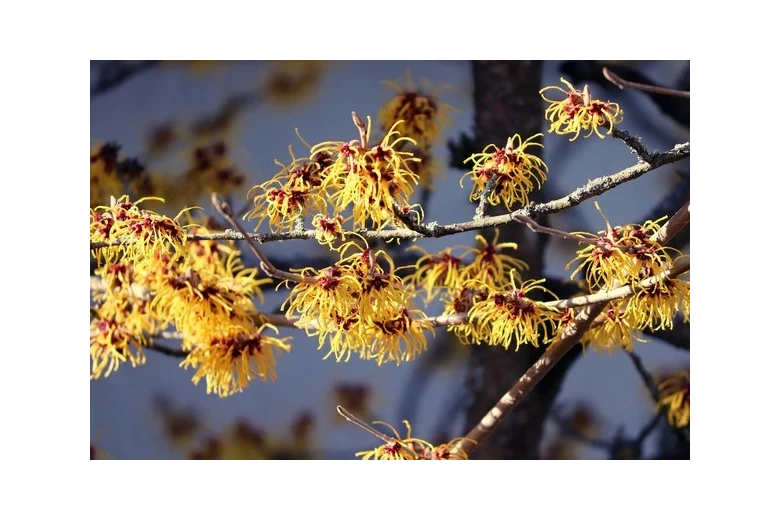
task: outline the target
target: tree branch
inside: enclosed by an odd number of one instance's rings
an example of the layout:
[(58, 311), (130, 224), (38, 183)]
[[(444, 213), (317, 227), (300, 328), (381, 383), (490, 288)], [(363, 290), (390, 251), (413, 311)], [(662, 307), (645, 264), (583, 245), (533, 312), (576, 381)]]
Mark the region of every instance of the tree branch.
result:
[(631, 88), (638, 90), (655, 94), (659, 94), (686, 98), (690, 98), (690, 92), (686, 91), (646, 84), (629, 81), (622, 78), (610, 70), (606, 67), (603, 67), (602, 71), (605, 78), (622, 90), (625, 88)]
[[(569, 325), (558, 340), (554, 341), (545, 352), (511, 388), (502, 397), (472, 430), (461, 441), (456, 444), (456, 449), (462, 450), (468, 455), (473, 449), (487, 438), (506, 417), (533, 389), (544, 377), (565, 355), (572, 348), (579, 342), (583, 334), (588, 330), (595, 319), (606, 306), (606, 301), (589, 305), (583, 309)], [(663, 244), (689, 222), (690, 215), (687, 202), (651, 239)]]
[[(353, 232), (369, 240), (373, 239), (390, 240), (398, 239), (407, 240), (427, 237), (436, 238), (505, 225), (523, 216), (533, 219), (543, 215), (553, 214), (578, 205), (587, 200), (602, 194), (624, 183), (635, 179), (662, 166), (688, 158), (690, 154), (690, 143), (684, 143), (656, 156), (651, 162), (641, 162), (611, 175), (596, 178), (565, 196), (542, 204), (532, 203), (515, 211), (497, 216), (489, 216), (474, 220), (444, 225), (433, 223), (427, 225), (418, 224), (427, 230), (426, 234), (410, 229), (393, 229), (377, 231), (362, 229)], [(219, 233), (187, 234), (187, 240), (243, 240), (248, 238), (260, 243), (297, 239), (312, 240), (316, 238), (314, 230), (296, 231), (277, 233), (243, 233), (232, 229)], [(122, 241), (109, 242), (90, 242), (91, 251), (109, 246), (122, 245)]]

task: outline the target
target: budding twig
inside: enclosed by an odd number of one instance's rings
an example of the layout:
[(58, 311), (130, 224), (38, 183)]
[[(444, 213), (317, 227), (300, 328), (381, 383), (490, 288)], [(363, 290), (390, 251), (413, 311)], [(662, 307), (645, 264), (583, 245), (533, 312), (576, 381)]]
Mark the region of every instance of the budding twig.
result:
[(355, 110), (352, 113), (352, 118), (353, 122), (359, 131), (360, 137), (360, 145), (363, 150), (368, 149), (368, 131), (366, 125)]

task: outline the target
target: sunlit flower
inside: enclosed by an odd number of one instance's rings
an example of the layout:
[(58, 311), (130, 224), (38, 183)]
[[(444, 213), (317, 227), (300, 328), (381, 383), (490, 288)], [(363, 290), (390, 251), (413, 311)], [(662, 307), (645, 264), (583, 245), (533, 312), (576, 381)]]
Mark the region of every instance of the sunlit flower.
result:
[(155, 255), (165, 253), (174, 256), (185, 256), (186, 231), (179, 223), (177, 218), (190, 209), (185, 209), (172, 219), (145, 209), (140, 209), (139, 204), (146, 200), (162, 200), (149, 198), (141, 199), (135, 202), (129, 202), (129, 196), (125, 195), (118, 199), (112, 198), (109, 206), (98, 206), (91, 210), (90, 235), (91, 241), (115, 242), (119, 244), (98, 249), (93, 252), (98, 259), (110, 261), (119, 258), (143, 264)]
[(681, 428), (687, 426), (690, 421), (690, 375), (688, 371), (680, 371), (664, 379), (659, 385), (659, 400), (657, 404), (658, 408), (666, 407), (666, 413), (669, 424), (676, 428)]
[(204, 342), (216, 332), (226, 327), (240, 326), (245, 328), (254, 325), (257, 313), (252, 298), (263, 296), (259, 288), (271, 280), (257, 278), (257, 270), (244, 268), (236, 251), (224, 258), (224, 269), (202, 270), (198, 271), (190, 267), (170, 271), (162, 280), (152, 303), (152, 309), (169, 318), (180, 331), (184, 332), (183, 349), (188, 350)]
[(431, 302), (441, 288), (459, 288), (469, 275), (468, 271), (464, 268), (462, 256), (455, 256), (453, 248), (446, 248), (436, 254), (430, 254), (418, 246), (410, 246), (407, 251), (420, 251), (425, 254), (414, 265), (415, 271), (403, 279), (405, 283), (420, 286), (425, 290), (425, 299), (427, 303)]
[(332, 313), (341, 316), (347, 316), (357, 302), (357, 296), (361, 290), (361, 285), (356, 276), (343, 266), (338, 263), (317, 272), (309, 268), (302, 270), (302, 275), (316, 278), (317, 282), (313, 284), (301, 283), (295, 285), (291, 291), (283, 307), (288, 318), (298, 315), (301, 324), (314, 323), (317, 330), (328, 329), (323, 322), (330, 319)]
[[(545, 118), (552, 123), (549, 131), (561, 135), (574, 134), (569, 141), (575, 140), (583, 129), (589, 131), (585, 138), (589, 137), (595, 132), (601, 139), (606, 136), (599, 131), (601, 127), (607, 127), (606, 134), (611, 134), (614, 126), (622, 121), (623, 112), (616, 103), (592, 99), (587, 85), (582, 91), (574, 88), (572, 84), (561, 77), (561, 81), (566, 85), (567, 91), (557, 86), (549, 86), (540, 90), (541, 97), (551, 105), (545, 110)], [(557, 90), (566, 96), (563, 100), (548, 99), (543, 93), (548, 90)]]
[(94, 270), (99, 282), (91, 287), (92, 298), (96, 305), (91, 308), (92, 316), (90, 327), (90, 349), (92, 361), (91, 379), (109, 375), (123, 363), (129, 361), (133, 367), (145, 363), (143, 348), (147, 343), (147, 336), (153, 334), (160, 326), (157, 315), (150, 310), (149, 303), (151, 292), (148, 285), (153, 278), (131, 262), (118, 262), (104, 265)]
[(254, 208), (247, 214), (246, 219), (257, 219), (258, 221), (255, 229), (258, 229), (264, 220), (268, 220), (270, 229), (275, 232), (282, 231), (289, 231), (293, 229), (297, 219), (303, 216), (308, 201), (314, 193), (308, 189), (287, 188), (275, 179), (261, 185), (263, 193), (254, 197)]
[(645, 342), (637, 330), (637, 326), (631, 314), (625, 312), (625, 303), (619, 303), (611, 302), (608, 306), (596, 319), (593, 324), (584, 334), (581, 341), (584, 346), (590, 346), (598, 351), (610, 353), (618, 347), (632, 352), (634, 341)]
[(573, 233), (597, 242), (587, 244), (577, 252), (575, 259), (568, 263), (566, 269), (579, 260), (579, 266), (572, 272), (571, 279), (582, 269), (591, 289), (612, 288), (629, 283), (639, 282), (646, 275), (660, 275), (673, 265), (672, 253), (679, 254), (675, 249), (664, 246), (651, 239), (652, 235), (660, 229), (659, 223), (663, 220), (647, 221), (642, 225), (630, 224), (612, 227), (605, 216), (606, 230), (595, 234), (581, 232)]
[[(477, 287), (476, 282), (466, 283), (467, 286), (457, 291), (450, 290), (444, 295), (443, 299), (445, 303), (444, 316), (460, 315), (468, 313), (475, 303), (485, 300), (488, 296), (488, 290), (483, 287)], [(453, 331), (463, 344), (468, 345), (478, 343), (480, 339), (474, 325), (468, 319), (461, 323), (449, 326), (448, 330)]]
[(394, 90), (398, 93), (380, 108), (380, 120), (385, 129), (392, 127), (397, 121), (404, 121), (397, 128), (400, 134), (414, 139), (421, 147), (429, 146), (438, 140), (442, 128), (450, 125), (449, 112), (454, 111), (453, 107), (440, 101), (437, 93), (448, 86), (435, 87), (428, 79), (421, 79), (424, 88), (415, 87), (410, 71), (407, 71), (407, 84), (405, 88), (393, 81), (381, 82)]
[(514, 338), (516, 351), (525, 342), (539, 348), (539, 338), (546, 344), (549, 340), (549, 329), (554, 327), (555, 309), (547, 306), (542, 302), (527, 298), (529, 292), (546, 292), (555, 298), (554, 294), (542, 286), (545, 280), (530, 280), (523, 282), (518, 288), (513, 276), (511, 276), (511, 290), (490, 292), (486, 299), (475, 303), (469, 311), (469, 319), (473, 323), (478, 343), (485, 343), (502, 346), (508, 350)]
[[(418, 176), (409, 169), (408, 162), (418, 161), (411, 152), (399, 151), (399, 147), (407, 142), (415, 144), (412, 139), (400, 135), (396, 129), (397, 124), (391, 128), (378, 145), (364, 149), (359, 141), (341, 142), (327, 142), (316, 145), (311, 149), (312, 156), (325, 153), (333, 157), (334, 162), (324, 170), (326, 174), (322, 185), (329, 193), (329, 201), (333, 206), (335, 213), (346, 213), (348, 207), (351, 207), (355, 227), (365, 227), (367, 220), (372, 220), (379, 229), (394, 221), (393, 205), (409, 206), (409, 199), (418, 181)], [(370, 136), (371, 122), (369, 118), (366, 136)]]
[(381, 421), (374, 421), (374, 424), (380, 424), (389, 428), (394, 433), (394, 439), (374, 449), (356, 453), (356, 457), (362, 457), (363, 460), (422, 460), (425, 450), (433, 450), (433, 446), (426, 441), (417, 438), (411, 437), (411, 426), (408, 420), (404, 420), (403, 422), (407, 429), (407, 434), (405, 438), (402, 438), (395, 428), (388, 424)]
[[(678, 312), (682, 312), (684, 321), (689, 321), (690, 297), (690, 283), (678, 278), (664, 278), (663, 280), (648, 287), (639, 287), (634, 295), (628, 300), (627, 307), (632, 314), (632, 320), (638, 329), (672, 329), (673, 321)], [(651, 277), (650, 271), (644, 271), (645, 278)]]
[(534, 135), (524, 141), (516, 134), (508, 139), (503, 149), (493, 144), (488, 145), (481, 153), (474, 154), (463, 162), (473, 162), (472, 170), (461, 178), (461, 187), (465, 177), (470, 176), (474, 183), (469, 200), (479, 200), (489, 181), (495, 183), (494, 187), (487, 197), (487, 201), (492, 205), (503, 203), (508, 211), (516, 202), (525, 207), (530, 201), (528, 194), (536, 188), (540, 188), (547, 178), (547, 165), (537, 156), (526, 152), (527, 148), (533, 146), (544, 147), (541, 143), (530, 142), (543, 134)]
[(192, 367), (197, 370), (192, 379), (195, 385), (205, 377), (207, 393), (216, 393), (221, 397), (225, 397), (244, 390), (250, 381), (257, 378), (264, 381), (276, 379), (276, 364), (275, 351), (290, 351), (290, 345), (286, 342), (291, 338), (278, 338), (267, 335), (267, 328), (278, 332), (275, 327), (266, 324), (255, 330), (248, 329), (238, 326), (230, 327), (219, 331), (197, 348), (193, 349), (181, 364), (182, 367)]
[(327, 245), (330, 249), (334, 249), (333, 244), (337, 239), (344, 239), (344, 231), (343, 226), (345, 219), (338, 215), (330, 218), (325, 215), (317, 214), (312, 218), (312, 224), (315, 230), (315, 237), (318, 242), (323, 245)]
[(419, 310), (400, 307), (395, 317), (378, 321), (373, 321), (369, 334), (373, 336), (370, 357), (380, 365), (388, 361), (394, 361), (399, 365), (403, 362), (413, 361), (421, 352), (425, 351), (427, 344), (424, 333), (426, 330), (433, 331), (431, 323), (425, 320), (425, 314)]
[(506, 249), (517, 249), (517, 244), (511, 242), (499, 243), (499, 230), (496, 228), (492, 242), (488, 242), (482, 234), (475, 237), (478, 243), (477, 249), (472, 249), (476, 256), (466, 268), (468, 279), (482, 282), (493, 288), (501, 288), (508, 280), (508, 275), (512, 270), (521, 271), (528, 269), (528, 263), (501, 252)]
[(145, 355), (142, 348), (146, 343), (144, 332), (137, 327), (129, 326), (114, 318), (107, 319), (94, 319), (90, 324), (90, 351), (92, 363), (91, 380), (103, 376), (107, 377), (119, 368), (120, 364), (130, 360), (132, 366), (145, 363)]

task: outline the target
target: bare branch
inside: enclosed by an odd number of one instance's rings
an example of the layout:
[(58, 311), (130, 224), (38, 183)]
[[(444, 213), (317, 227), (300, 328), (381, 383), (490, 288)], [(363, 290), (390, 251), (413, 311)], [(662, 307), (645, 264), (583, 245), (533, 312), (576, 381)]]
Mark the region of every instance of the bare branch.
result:
[[(268, 276), (279, 279), (292, 281), (296, 283), (306, 283), (311, 284), (316, 283), (316, 279), (311, 277), (279, 270), (270, 263), (265, 255), (260, 250), (256, 242), (252, 240), (248, 240), (248, 244), (260, 261), (261, 268)], [(212, 193), (212, 203), (219, 213), (244, 236), (247, 236), (242, 227), (234, 216), (232, 210), (227, 202), (218, 193)]]
[(169, 347), (160, 344), (152, 341), (151, 341), (144, 347), (147, 349), (153, 351), (158, 352), (167, 356), (178, 358), (186, 358), (189, 353), (183, 350)]
[(494, 174), (486, 183), (480, 195), (478, 205), (475, 211), (475, 215), (473, 220), (478, 221), (484, 218), (485, 214), (485, 210), (490, 196), (495, 189), (498, 179), (498, 175), (494, 173)]
[(657, 152), (652, 152), (647, 149), (638, 137), (633, 136), (627, 132), (621, 129), (615, 128), (610, 135), (624, 142), (637, 156), (641, 161), (650, 162), (657, 156)]
[(425, 237), (429, 237), (432, 236), (429, 228), (417, 222), (409, 211), (405, 212), (403, 208), (394, 203), (393, 206), (394, 215), (405, 224), (408, 228)]
[(622, 78), (606, 67), (605, 66), (602, 70), (604, 77), (620, 89), (629, 88), (646, 92), (685, 98), (690, 98), (690, 92), (652, 85), (633, 82)]
[(658, 402), (659, 397), (657, 384), (650, 373), (646, 370), (639, 356), (635, 352), (629, 351), (625, 351), (630, 358), (636, 370), (639, 374), (644, 384), (653, 398), (654, 402)]

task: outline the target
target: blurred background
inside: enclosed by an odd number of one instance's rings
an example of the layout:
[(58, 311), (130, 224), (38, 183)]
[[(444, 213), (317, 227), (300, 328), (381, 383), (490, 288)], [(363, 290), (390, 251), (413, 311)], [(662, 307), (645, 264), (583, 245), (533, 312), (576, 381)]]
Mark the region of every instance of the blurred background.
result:
[[(372, 117), (379, 136), (378, 112), (397, 92), (382, 82), (388, 79), (405, 88), (410, 75), (418, 88), (436, 87), (436, 98), (453, 109), (432, 154), (440, 168), (427, 189), (419, 189), (412, 201), (424, 205), (426, 221), (449, 223), (471, 219), (475, 208), (469, 200), (469, 180), (460, 188), (463, 159), (492, 141), (501, 146), (515, 132), (524, 138), (541, 131), (550, 178), (542, 191), (530, 195), (537, 203), (560, 197), (596, 177), (614, 173), (637, 162), (622, 141), (594, 137), (569, 142), (567, 137), (547, 134), (538, 89), (567, 79), (580, 89), (587, 82), (595, 98), (618, 102), (626, 115), (620, 127), (642, 138), (649, 149), (663, 151), (689, 139), (688, 101), (617, 88), (603, 80), (600, 68), (606, 64), (626, 79), (688, 90), (689, 61), (594, 62), (590, 61), (500, 62), (438, 61), (314, 62), (92, 61), (90, 146), (94, 152), (108, 145), (136, 187), (167, 199), (166, 212), (172, 216), (186, 206), (199, 205), (212, 215), (207, 194), (216, 189), (228, 196), (236, 209), (246, 205), (248, 189), (272, 177), (279, 169), (274, 160), (289, 162), (288, 146), (293, 145), (298, 157), (307, 153), (295, 130), (309, 143), (357, 138), (350, 112)], [(127, 363), (109, 377), (91, 381), (91, 455), (96, 458), (131, 459), (224, 458), (292, 458), (353, 459), (356, 452), (377, 446), (377, 439), (335, 415), (339, 403), (366, 420), (383, 420), (404, 433), (402, 419), (411, 421), (414, 435), (434, 442), (460, 436), (511, 386), (487, 376), (492, 365), (513, 382), (541, 352), (525, 345), (520, 352), (493, 352), (466, 347), (440, 328), (422, 358), (400, 366), (353, 359), (340, 364), (317, 349), (316, 339), (290, 328), (281, 335), (292, 336), (293, 349), (278, 358), (276, 382), (253, 381), (242, 393), (225, 398), (206, 394), (204, 382), (196, 387), (177, 359), (149, 351), (146, 364), (132, 369)], [(622, 352), (607, 354), (576, 348), (555, 368), (534, 399), (495, 435), (495, 447), (477, 458), (689, 458), (687, 442), (669, 428), (664, 418), (654, 420), (655, 406), (630, 357)], [(596, 198), (612, 224), (635, 223), (673, 213), (689, 196), (687, 160), (661, 168)], [(647, 336), (634, 350), (650, 373), (656, 377), (689, 367), (688, 325), (663, 338)], [(547, 279), (564, 280), (574, 248), (555, 239), (540, 241), (514, 230), (537, 261), (529, 261)], [(265, 254), (286, 267), (325, 266), (336, 257), (314, 241), (287, 241), (264, 245)], [(565, 230), (598, 232), (604, 224), (592, 201), (551, 217), (548, 225)], [(475, 242), (473, 233), (415, 242), (429, 251)], [(266, 290), (262, 311), (278, 310), (287, 293)], [(111, 194), (91, 186), (91, 205), (106, 204)], [(384, 247), (395, 256), (405, 257), (405, 245)], [(244, 263), (255, 265), (253, 256), (244, 248)], [(685, 251), (687, 234), (674, 244)], [(427, 312), (432, 316), (442, 310), (434, 304)]]

